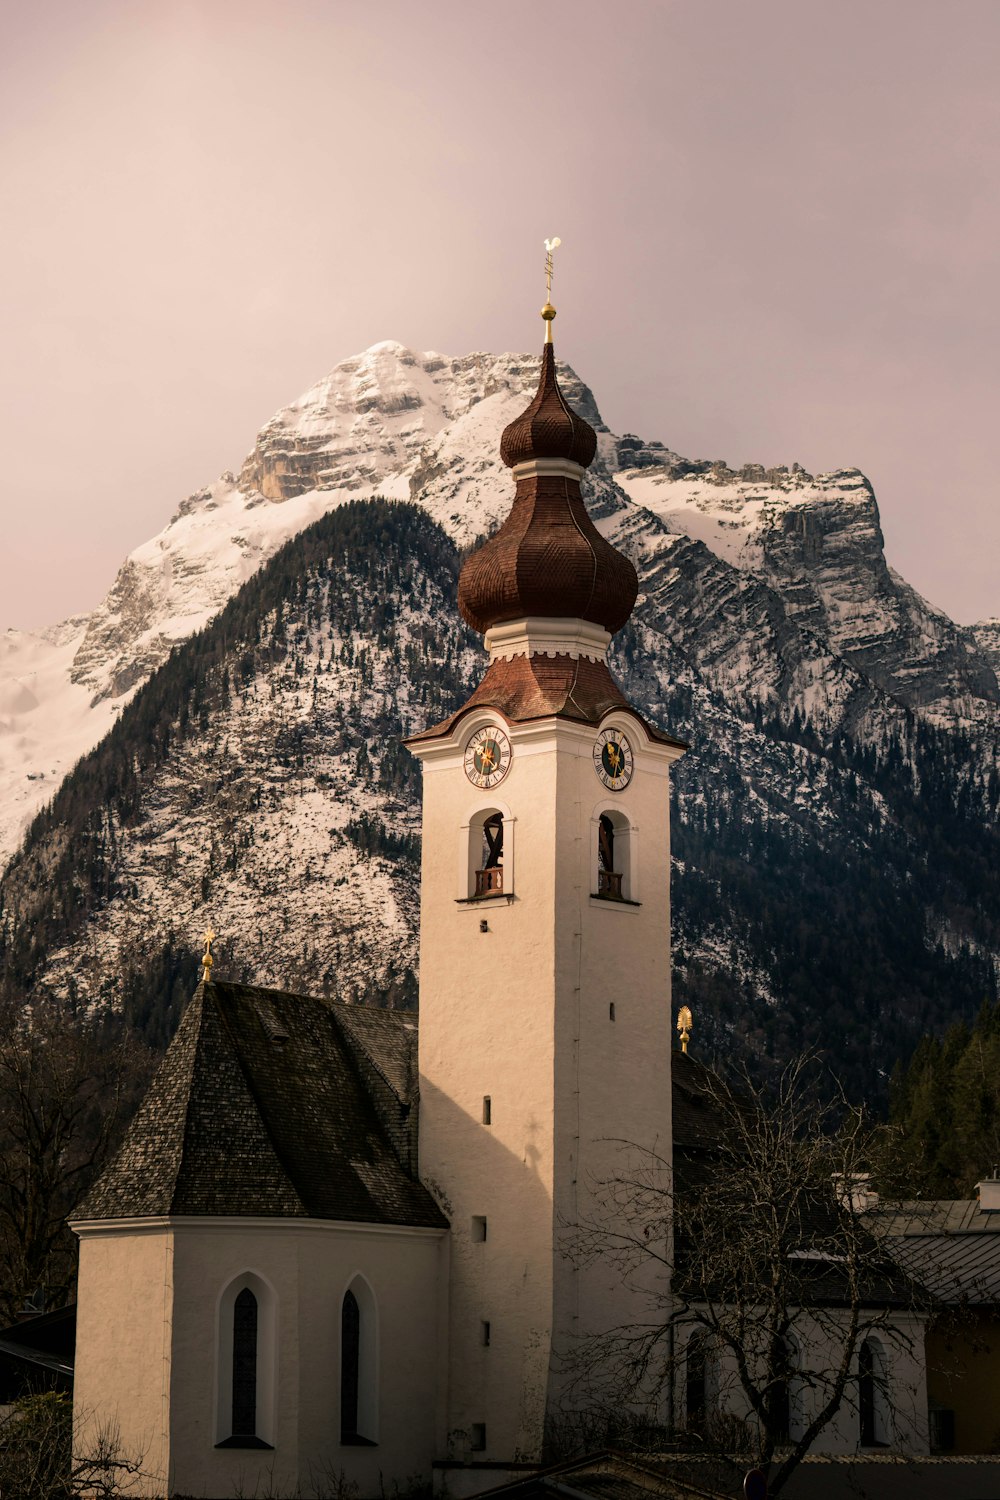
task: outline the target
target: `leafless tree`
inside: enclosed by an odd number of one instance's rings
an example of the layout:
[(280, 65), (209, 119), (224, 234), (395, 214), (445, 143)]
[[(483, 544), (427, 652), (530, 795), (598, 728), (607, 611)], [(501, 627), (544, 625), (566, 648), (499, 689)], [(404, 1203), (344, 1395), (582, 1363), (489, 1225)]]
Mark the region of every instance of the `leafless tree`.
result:
[[(637, 1291), (638, 1321), (582, 1342), (569, 1358), (571, 1401), (584, 1410), (626, 1410), (644, 1417), (647, 1430), (724, 1460), (739, 1470), (752, 1465), (770, 1470), (769, 1493), (778, 1495), (807, 1451), (836, 1424), (861, 1444), (905, 1446), (923, 1418), (909, 1402), (919, 1382), (907, 1389), (904, 1367), (919, 1359), (928, 1296), (899, 1270), (856, 1208), (858, 1187), (867, 1181), (877, 1136), (862, 1113), (820, 1087), (817, 1059), (803, 1058), (790, 1065), (765, 1095), (743, 1077), (736, 1088), (685, 1058), (687, 1080), (695, 1079), (709, 1128), (694, 1150), (675, 1140), (673, 1161), (619, 1142), (620, 1169), (595, 1186), (597, 1207), (589, 1222), (566, 1231), (566, 1252), (582, 1266), (600, 1260)], [(671, 1290), (650, 1303), (650, 1287), (656, 1283)]]
[(48, 1392), (22, 1398), (0, 1420), (0, 1494), (21, 1500), (113, 1500), (130, 1492), (134, 1481), (143, 1476), (143, 1455), (125, 1451), (118, 1433), (112, 1428), (101, 1428), (93, 1436), (85, 1452), (73, 1454), (73, 1409), (71, 1399), (63, 1393)]
[(26, 1010), (10, 1008), (0, 1013), (0, 1316), (7, 1322), (40, 1287), (55, 1304), (65, 1300), (75, 1278), (76, 1252), (74, 1239), (64, 1219), (117, 1144), (123, 1123), (133, 1108), (150, 1068), (150, 1056), (116, 1016), (75, 1018), (53, 1000), (40, 1000)]

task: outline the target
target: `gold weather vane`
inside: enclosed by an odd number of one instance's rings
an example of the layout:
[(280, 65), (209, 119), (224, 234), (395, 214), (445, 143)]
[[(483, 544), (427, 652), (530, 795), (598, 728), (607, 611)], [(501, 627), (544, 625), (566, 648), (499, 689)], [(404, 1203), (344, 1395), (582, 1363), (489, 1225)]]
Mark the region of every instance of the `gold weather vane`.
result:
[(561, 240), (558, 236), (544, 240), (546, 252), (545, 266), (546, 284), (546, 302), (541, 312), (541, 316), (546, 322), (545, 343), (552, 343), (552, 321), (556, 315), (556, 310), (551, 302), (551, 293), (553, 270), (553, 253), (561, 244)]
[(676, 1028), (680, 1036), (681, 1048), (683, 1053), (687, 1054), (692, 1024), (692, 1013), (689, 1007), (685, 1005), (679, 1009)]
[(202, 982), (208, 982), (211, 978), (211, 970), (213, 963), (213, 958), (211, 950), (216, 934), (209, 924), (203, 935), (204, 949), (202, 960)]

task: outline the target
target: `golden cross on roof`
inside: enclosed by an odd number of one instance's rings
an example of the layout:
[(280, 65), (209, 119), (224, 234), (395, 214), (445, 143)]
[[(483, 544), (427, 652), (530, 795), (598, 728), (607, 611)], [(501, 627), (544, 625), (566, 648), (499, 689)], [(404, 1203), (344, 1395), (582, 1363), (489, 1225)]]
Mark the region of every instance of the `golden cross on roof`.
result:
[(203, 935), (204, 949), (202, 960), (202, 982), (208, 982), (211, 977), (211, 971), (213, 963), (213, 958), (211, 950), (216, 934), (209, 923)]
[(679, 1009), (676, 1027), (680, 1037), (682, 1052), (686, 1054), (688, 1050), (688, 1045), (693, 1022), (691, 1009), (685, 1005)]
[(561, 244), (561, 239), (557, 236), (544, 241), (546, 253), (545, 265), (546, 285), (546, 303), (541, 311), (541, 315), (546, 324), (546, 343), (552, 343), (552, 321), (556, 315), (556, 310), (551, 302), (551, 293), (553, 270), (553, 253)]

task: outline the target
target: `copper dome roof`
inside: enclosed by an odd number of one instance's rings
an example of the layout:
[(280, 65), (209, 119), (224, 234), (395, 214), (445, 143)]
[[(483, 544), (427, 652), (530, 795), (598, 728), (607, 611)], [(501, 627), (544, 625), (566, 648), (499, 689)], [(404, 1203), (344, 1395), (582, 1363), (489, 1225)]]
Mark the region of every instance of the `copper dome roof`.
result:
[(509, 467), (537, 458), (564, 458), (587, 468), (596, 454), (596, 434), (591, 426), (569, 407), (558, 386), (553, 343), (545, 343), (538, 391), (527, 409), (505, 429), (502, 435), (500, 449), (502, 460)]
[[(535, 617), (583, 619), (614, 633), (629, 619), (639, 588), (633, 564), (600, 535), (587, 513), (578, 479), (569, 472), (542, 472), (519, 476), (511, 512), (496, 534), (465, 561), (459, 581), (458, 602), (463, 619), (480, 632), (505, 621)], [(596, 435), (588, 423), (570, 408), (558, 387), (552, 344), (545, 345), (538, 391), (525, 412), (504, 430), (500, 454), (509, 466), (536, 460), (566, 460), (586, 467), (596, 452)]]

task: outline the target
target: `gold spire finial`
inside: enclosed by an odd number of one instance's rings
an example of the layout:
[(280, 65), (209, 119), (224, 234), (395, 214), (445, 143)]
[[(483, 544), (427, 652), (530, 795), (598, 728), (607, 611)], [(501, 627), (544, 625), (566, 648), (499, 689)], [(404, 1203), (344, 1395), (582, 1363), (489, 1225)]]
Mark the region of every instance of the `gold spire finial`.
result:
[(213, 958), (211, 950), (216, 934), (209, 924), (203, 935), (204, 949), (202, 960), (202, 982), (208, 982), (211, 978), (211, 971), (213, 963)]
[(680, 1036), (681, 1048), (683, 1053), (687, 1054), (692, 1024), (692, 1013), (689, 1007), (685, 1005), (679, 1009), (676, 1028)]
[(544, 241), (546, 252), (545, 268), (546, 280), (546, 302), (541, 311), (541, 316), (546, 323), (545, 343), (552, 343), (552, 321), (556, 315), (556, 310), (551, 302), (551, 291), (553, 271), (553, 253), (561, 244), (561, 240), (558, 236)]

